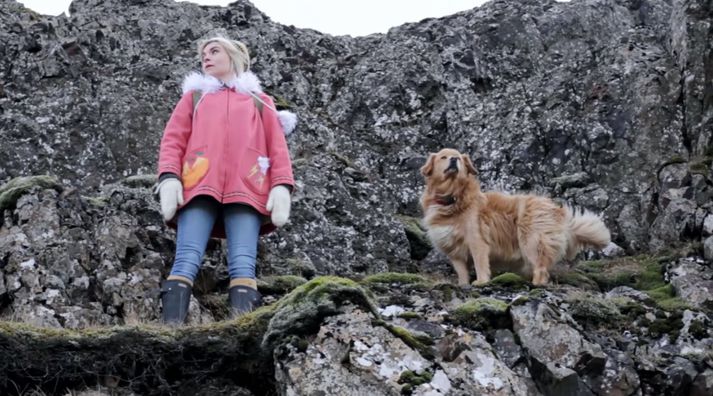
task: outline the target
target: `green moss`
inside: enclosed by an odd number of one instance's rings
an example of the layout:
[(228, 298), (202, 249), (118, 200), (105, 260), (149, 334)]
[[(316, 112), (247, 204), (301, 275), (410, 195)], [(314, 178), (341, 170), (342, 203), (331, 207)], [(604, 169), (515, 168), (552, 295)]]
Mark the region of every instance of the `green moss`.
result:
[(378, 312), (366, 290), (362, 289), (360, 285), (349, 279), (333, 276), (324, 276), (313, 279), (298, 287), (285, 297), (278, 302), (278, 309), (283, 308), (288, 305), (299, 304), (307, 300), (315, 301), (323, 299), (326, 297), (339, 296), (342, 292), (346, 292), (346, 295), (353, 295), (357, 298), (355, 303), (363, 303), (365, 308), (374, 313)]
[(312, 334), (318, 330), (321, 323), (325, 317), (341, 313), (343, 305), (354, 304), (379, 318), (379, 314), (370, 292), (351, 280), (333, 276), (323, 276), (311, 280), (295, 289), (276, 303), (274, 309), (275, 313), (271, 320), (263, 341), (267, 348), (287, 336)]
[[(425, 235), (426, 235), (426, 229), (422, 227), (421, 221), (417, 218), (411, 216), (401, 215), (396, 216), (403, 225), (407, 232), (409, 232), (427, 239)], [(430, 242), (427, 243), (430, 245)]]
[(308, 281), (302, 277), (291, 275), (282, 275), (280, 276), (271, 276), (262, 278), (258, 280), (258, 289), (264, 294), (284, 294), (306, 283)]
[(287, 99), (280, 95), (274, 95), (273, 97), (276, 108), (281, 109), (290, 109), (294, 107)]
[(377, 283), (384, 283), (391, 284), (395, 283), (404, 284), (431, 283), (429, 280), (422, 276), (417, 274), (407, 273), (402, 273), (386, 272), (384, 273), (380, 273), (368, 276), (361, 281), (360, 283), (367, 285)]
[(657, 301), (667, 299), (675, 296), (675, 291), (672, 285), (668, 284), (670, 285), (665, 285), (655, 289), (647, 291), (647, 293), (653, 300)]
[(685, 158), (684, 158), (680, 155), (674, 155), (668, 160), (664, 162), (661, 166), (661, 168), (665, 167), (666, 166), (676, 164), (685, 163), (687, 162)]
[(70, 340), (75, 339), (103, 339), (128, 332), (135, 332), (142, 333), (149, 337), (156, 337), (168, 339), (178, 338), (198, 333), (202, 334), (208, 332), (220, 332), (230, 329), (239, 333), (251, 334), (257, 337), (261, 336), (267, 324), (267, 320), (274, 312), (274, 305), (260, 308), (250, 313), (243, 315), (232, 321), (223, 321), (189, 326), (173, 327), (167, 326), (157, 323), (146, 323), (137, 325), (105, 327), (90, 327), (79, 329), (74, 329), (39, 327), (24, 323), (0, 321), (0, 333), (7, 334), (22, 334), (27, 337), (49, 340), (56, 339)]
[(402, 389), (402, 394), (408, 395), (412, 394), (413, 390), (420, 385), (430, 382), (433, 378), (433, 374), (429, 372), (425, 371), (420, 374), (411, 370), (407, 370), (402, 372), (397, 382), (405, 385)]
[(520, 276), (514, 273), (506, 272), (495, 277), (491, 279), (491, 281), (487, 284), (503, 287), (516, 289), (525, 287), (529, 283)]
[(400, 318), (408, 320), (413, 319), (417, 319), (421, 318), (421, 315), (415, 312), (411, 311), (407, 311), (400, 314), (397, 316)]
[(425, 335), (419, 336), (415, 335), (403, 327), (392, 325), (383, 321), (380, 321), (375, 324), (381, 325), (391, 332), (395, 336), (399, 338), (410, 347), (416, 350), (426, 359), (434, 359), (434, 353), (430, 345), (433, 345), (433, 340), (429, 337)]
[(608, 300), (615, 305), (621, 314), (626, 318), (632, 320), (635, 318), (645, 314), (647, 312), (646, 308), (639, 303), (632, 299), (628, 297), (616, 297), (608, 299)]
[(713, 156), (707, 155), (708, 156), (697, 157), (692, 159), (689, 163), (689, 169), (691, 173), (696, 174), (700, 174), (705, 176), (709, 176), (710, 170), (713, 163)]
[(452, 300), (455, 294), (457, 294), (458, 287), (449, 282), (441, 282), (433, 285), (433, 290), (438, 290), (442, 292), (444, 301), (448, 301)]
[(39, 327), (20, 322), (0, 321), (0, 333), (8, 335), (11, 334), (23, 334), (29, 337), (56, 338), (65, 338), (69, 339), (83, 336), (82, 335), (82, 330), (78, 330), (59, 328)]
[(454, 323), (477, 330), (485, 330), (493, 328), (509, 328), (511, 321), (508, 312), (509, 305), (503, 301), (487, 297), (483, 297), (477, 299), (468, 301), (463, 304), (450, 313), (449, 318)]
[(14, 208), (18, 199), (23, 195), (29, 192), (34, 188), (49, 189), (54, 189), (61, 192), (61, 186), (56, 178), (48, 175), (42, 175), (38, 176), (16, 177), (0, 187), (0, 211)]
[(421, 260), (425, 258), (433, 248), (433, 246), (427, 234), (426, 230), (422, 226), (420, 219), (404, 215), (397, 215), (398, 220), (402, 223), (406, 236), (409, 242), (410, 252), (411, 258), (415, 260)]
[(600, 297), (582, 296), (569, 301), (570, 305), (570, 313), (578, 322), (590, 324), (597, 326), (603, 325), (610, 326), (618, 324), (624, 318), (616, 305), (610, 301)]
[(650, 256), (636, 256), (634, 257), (624, 257), (611, 260), (591, 261), (584, 261), (579, 263), (575, 266), (575, 270), (594, 281), (602, 291), (607, 291), (619, 286), (629, 286), (641, 290), (649, 290), (665, 285), (663, 277), (663, 266), (658, 258)]
[(541, 299), (545, 297), (546, 297), (546, 290), (541, 288), (537, 288), (532, 290), (528, 293), (528, 297), (532, 299)]
[(512, 306), (518, 306), (526, 304), (530, 299), (530, 297), (526, 295), (519, 295), (509, 304)]
[(567, 270), (559, 270), (551, 274), (553, 283), (570, 285), (587, 290), (599, 290), (599, 284), (585, 275), (582, 271), (566, 269)]
[(648, 324), (648, 330), (650, 335), (656, 338), (664, 335), (668, 335), (671, 342), (675, 342), (679, 335), (684, 325), (682, 319), (682, 314), (681, 310), (676, 312), (673, 312), (667, 315), (661, 315)]
[(297, 336), (291, 338), (293, 339), (289, 343), (296, 348), (299, 352), (305, 352), (308, 348), (310, 344), (310, 342), (307, 338), (303, 337), (295, 337)]
[(665, 281), (663, 277), (664, 271), (664, 265), (657, 259), (650, 257), (642, 262), (642, 267), (643, 271), (638, 275), (636, 283), (632, 286), (636, 289), (641, 290), (649, 290), (660, 287), (665, 286)]
[(675, 290), (672, 285), (668, 284), (646, 292), (654, 301), (658, 307), (668, 312), (685, 310), (691, 308), (688, 304), (675, 295)]
[(699, 340), (708, 337), (708, 327), (703, 321), (699, 320), (692, 320), (690, 324), (688, 329), (688, 333), (694, 338)]

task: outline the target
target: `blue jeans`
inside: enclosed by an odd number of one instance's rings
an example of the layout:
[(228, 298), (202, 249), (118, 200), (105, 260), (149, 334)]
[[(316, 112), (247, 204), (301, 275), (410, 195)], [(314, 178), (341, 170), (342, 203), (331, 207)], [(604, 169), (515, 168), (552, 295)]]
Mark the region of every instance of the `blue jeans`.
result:
[(222, 214), (227, 238), (228, 262), (228, 270), (231, 279), (240, 278), (255, 278), (255, 266), (259, 233), (261, 222), (261, 217), (259, 213), (247, 205), (235, 204), (222, 204), (210, 197), (204, 196), (198, 196), (193, 199), (183, 208), (178, 212), (177, 243), (175, 260), (170, 275), (182, 276), (194, 281), (199, 270), (211, 231), (218, 216)]

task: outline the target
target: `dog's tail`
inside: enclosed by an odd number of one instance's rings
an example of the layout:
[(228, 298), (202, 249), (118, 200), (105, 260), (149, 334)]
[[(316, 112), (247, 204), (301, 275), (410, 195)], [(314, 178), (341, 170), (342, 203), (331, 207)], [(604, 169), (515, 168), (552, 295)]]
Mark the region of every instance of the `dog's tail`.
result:
[(573, 259), (579, 251), (586, 247), (601, 249), (608, 245), (612, 239), (609, 230), (599, 216), (586, 210), (577, 210), (566, 206), (569, 229), (569, 237), (566, 255), (567, 259)]

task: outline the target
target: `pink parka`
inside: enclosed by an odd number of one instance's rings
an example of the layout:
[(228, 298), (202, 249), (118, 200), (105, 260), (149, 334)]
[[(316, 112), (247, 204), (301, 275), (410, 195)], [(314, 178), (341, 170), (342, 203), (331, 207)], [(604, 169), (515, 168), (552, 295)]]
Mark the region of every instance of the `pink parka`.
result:
[[(281, 112), (279, 119), (272, 99), (261, 91), (259, 79), (249, 71), (240, 74), (237, 78), (225, 84), (214, 77), (193, 73), (185, 78), (183, 85), (183, 95), (174, 110), (165, 128), (160, 147), (158, 169), (159, 175), (168, 172), (178, 175), (183, 183), (184, 206), (196, 196), (207, 195), (222, 203), (240, 203), (249, 205), (266, 217), (260, 233), (268, 233), (276, 228), (270, 222), (266, 205), (270, 190), (277, 185), (287, 185), (292, 190), (294, 182), (290, 158), (285, 137), (294, 127), (297, 118), (289, 112)], [(212, 237), (225, 237), (222, 221), (217, 221), (212, 233)], [(194, 110), (193, 91), (200, 91), (202, 95)], [(252, 94), (264, 103), (260, 113)], [(176, 228), (175, 218), (167, 223)]]

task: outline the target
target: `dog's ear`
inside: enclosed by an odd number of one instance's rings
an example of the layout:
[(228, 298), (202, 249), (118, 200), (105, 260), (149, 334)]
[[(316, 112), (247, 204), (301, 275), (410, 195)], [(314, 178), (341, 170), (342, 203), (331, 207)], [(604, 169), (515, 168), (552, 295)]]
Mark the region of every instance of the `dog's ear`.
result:
[(420, 169), (422, 176), (427, 177), (432, 175), (433, 169), (436, 157), (436, 153), (430, 153), (428, 158), (425, 164)]
[(461, 154), (461, 157), (469, 174), (478, 175), (478, 171), (477, 170), (473, 164), (470, 158), (467, 154)]

